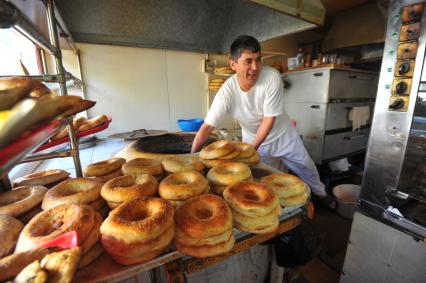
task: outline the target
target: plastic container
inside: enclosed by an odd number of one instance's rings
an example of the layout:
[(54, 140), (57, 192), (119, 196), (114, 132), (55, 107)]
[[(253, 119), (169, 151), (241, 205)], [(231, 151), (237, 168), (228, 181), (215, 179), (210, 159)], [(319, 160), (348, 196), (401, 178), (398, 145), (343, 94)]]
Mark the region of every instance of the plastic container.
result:
[(180, 119), (176, 122), (178, 122), (178, 125), (181, 131), (188, 132), (194, 132), (198, 131), (202, 124), (203, 124), (204, 120), (200, 118), (195, 118), (193, 119), (186, 120), (184, 119)]
[(361, 189), (359, 185), (347, 184), (341, 184), (333, 188), (333, 194), (336, 198), (337, 204), (337, 213), (343, 217), (350, 219), (352, 219), (356, 207), (358, 203), (358, 199)]

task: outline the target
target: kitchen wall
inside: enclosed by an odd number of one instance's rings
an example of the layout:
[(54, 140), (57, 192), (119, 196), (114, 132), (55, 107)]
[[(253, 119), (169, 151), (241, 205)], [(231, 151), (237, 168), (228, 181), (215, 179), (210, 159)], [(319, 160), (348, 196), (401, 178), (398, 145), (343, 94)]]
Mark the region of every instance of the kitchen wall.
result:
[[(207, 77), (203, 71), (203, 61), (206, 55), (201, 53), (104, 45), (88, 44), (78, 44), (81, 54), (81, 62), (83, 75), (85, 83), (85, 98), (97, 101), (96, 105), (88, 111), (89, 117), (104, 113), (112, 116), (113, 120), (109, 128), (99, 134), (104, 136), (109, 134), (143, 128), (148, 129), (159, 129), (178, 132), (177, 119), (184, 118), (205, 117), (207, 110)], [(75, 74), (77, 73), (75, 56), (70, 52), (64, 51), (64, 64), (68, 70)]]

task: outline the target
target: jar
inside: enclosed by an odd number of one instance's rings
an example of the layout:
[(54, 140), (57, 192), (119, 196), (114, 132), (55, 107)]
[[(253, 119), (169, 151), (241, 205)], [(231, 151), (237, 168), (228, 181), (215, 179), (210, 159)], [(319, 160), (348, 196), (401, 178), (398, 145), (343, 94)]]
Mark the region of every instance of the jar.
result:
[(337, 62), (337, 54), (334, 53), (330, 55), (329, 58), (329, 63), (332, 64), (336, 64)]
[(324, 64), (328, 64), (329, 62), (329, 56), (330, 55), (326, 54), (322, 56), (322, 62), (320, 63)]
[(322, 64), (322, 54), (320, 53), (318, 53), (316, 61), (317, 62), (316, 65), (318, 65)]
[(305, 57), (305, 62), (304, 67), (308, 68), (312, 67), (312, 63), (311, 54), (307, 53)]

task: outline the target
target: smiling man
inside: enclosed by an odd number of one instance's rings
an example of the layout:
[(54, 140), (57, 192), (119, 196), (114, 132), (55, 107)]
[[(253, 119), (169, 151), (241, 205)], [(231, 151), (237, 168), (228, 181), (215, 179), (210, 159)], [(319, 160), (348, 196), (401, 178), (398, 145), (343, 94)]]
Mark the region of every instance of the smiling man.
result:
[(335, 203), (332, 197), (327, 195), (314, 163), (308, 154), (296, 130), (292, 127), (290, 119), (284, 110), (283, 97), (284, 93), (282, 81), (279, 73), (274, 69), (268, 66), (262, 67), (261, 56), (261, 48), (259, 42), (251, 36), (240, 36), (231, 44), (230, 57), (230, 66), (236, 73), (223, 84), (216, 95), (203, 124), (197, 133), (193, 143), (191, 152), (198, 152), (206, 142), (210, 133), (219, 123), (222, 118), (227, 114), (231, 115), (241, 125), (243, 141), (252, 145), (263, 158), (272, 157), (280, 158), (285, 165), (309, 185), (313, 193), (319, 197), (326, 206), (334, 207)]

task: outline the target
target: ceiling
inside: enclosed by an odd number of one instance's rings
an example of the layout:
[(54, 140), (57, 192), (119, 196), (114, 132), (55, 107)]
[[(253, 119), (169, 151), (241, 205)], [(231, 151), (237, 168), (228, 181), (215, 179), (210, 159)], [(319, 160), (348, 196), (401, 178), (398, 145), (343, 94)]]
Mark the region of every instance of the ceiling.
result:
[(333, 14), (339, 11), (347, 9), (370, 1), (372, 0), (320, 0), (326, 9), (328, 15), (329, 14)]
[(55, 2), (74, 40), (78, 42), (171, 49), (219, 53), (227, 51), (231, 42), (239, 35), (248, 33), (261, 41), (314, 28), (316, 25), (246, 0), (104, 0), (56, 0)]

